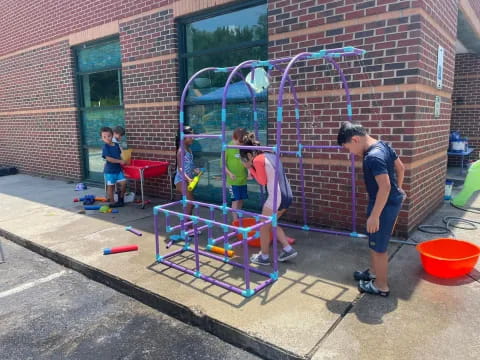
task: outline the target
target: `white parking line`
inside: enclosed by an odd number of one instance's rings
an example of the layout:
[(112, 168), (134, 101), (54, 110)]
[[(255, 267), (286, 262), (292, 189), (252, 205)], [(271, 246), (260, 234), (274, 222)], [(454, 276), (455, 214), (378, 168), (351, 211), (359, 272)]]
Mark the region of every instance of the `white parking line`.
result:
[(2, 298), (18, 293), (35, 286), (53, 280), (62, 276), (68, 272), (64, 270), (57, 273), (52, 274), (46, 277), (30, 282), (21, 285), (6, 291), (2, 292), (0, 292), (0, 298)]

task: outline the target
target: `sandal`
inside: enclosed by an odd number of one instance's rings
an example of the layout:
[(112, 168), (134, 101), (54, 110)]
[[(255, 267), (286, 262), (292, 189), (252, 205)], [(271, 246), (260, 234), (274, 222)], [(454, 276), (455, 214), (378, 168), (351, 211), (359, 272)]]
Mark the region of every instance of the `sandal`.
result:
[(368, 281), (368, 282), (360, 280), (358, 285), (358, 289), (360, 293), (367, 293), (369, 294), (376, 295), (384, 297), (388, 297), (390, 292), (391, 291), (383, 291), (376, 288), (374, 284), (374, 280)]

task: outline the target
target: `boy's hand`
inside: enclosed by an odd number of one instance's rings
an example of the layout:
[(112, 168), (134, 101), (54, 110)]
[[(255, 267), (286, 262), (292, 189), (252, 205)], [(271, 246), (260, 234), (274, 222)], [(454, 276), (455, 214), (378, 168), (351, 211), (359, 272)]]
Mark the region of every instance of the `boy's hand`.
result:
[(232, 173), (230, 173), (228, 174), (231, 179), (231, 180), (235, 180), (236, 178), (236, 176)]
[(126, 161), (122, 160), (120, 160), (119, 163), (121, 165), (125, 165), (126, 163)]
[(375, 217), (371, 216), (367, 218), (367, 232), (370, 233), (376, 233), (379, 229), (379, 217)]
[(402, 201), (405, 201), (407, 197), (407, 196), (406, 192), (402, 189), (399, 189), (401, 194), (402, 194)]
[(194, 171), (195, 174), (199, 174), (201, 170), (199, 168), (195, 168)]

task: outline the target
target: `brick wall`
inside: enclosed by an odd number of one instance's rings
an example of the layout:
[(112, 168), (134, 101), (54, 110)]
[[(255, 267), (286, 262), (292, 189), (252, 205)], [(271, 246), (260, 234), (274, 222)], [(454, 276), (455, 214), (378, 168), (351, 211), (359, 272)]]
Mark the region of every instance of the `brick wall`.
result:
[[(174, 140), (178, 123), (178, 90), (177, 35), (172, 9), (167, 9), (153, 14), (120, 24), (120, 40), (122, 51), (124, 98), (126, 108), (125, 117), (126, 130), (129, 138), (129, 146), (134, 149), (133, 158), (170, 161), (174, 165), (175, 157), (175, 145)], [(155, 179), (147, 179), (145, 189), (151, 194), (168, 198), (170, 194), (170, 184), (166, 177)], [(147, 61), (153, 57), (157, 58), (153, 61)]]
[(65, 0), (57, 1), (39, 1), (19, 0), (12, 4), (2, 5), (0, 13), (0, 21), (2, 28), (0, 35), (0, 56), (24, 48), (40, 43), (54, 40), (59, 37), (130, 16), (172, 3), (174, 0), (146, 0), (142, 1), (130, 0), (80, 1), (73, 2)]
[(468, 1), (470, 5), (475, 11), (477, 17), (480, 17), (480, 2), (476, 0), (468, 0)]
[[(391, 0), (355, 1), (343, 0), (339, 1), (269, 1), (269, 52), (271, 58), (294, 55), (301, 51), (317, 51), (321, 49), (351, 45), (368, 51), (363, 61), (340, 61), (352, 91), (353, 118), (368, 128), (373, 136), (392, 143), (407, 167), (405, 185), (409, 197), (399, 218), (399, 228), (404, 234), (421, 221), (430, 211), (441, 203), (443, 192), (451, 106), (450, 95), (453, 86), (454, 46), (456, 27), (456, 2), (443, 2), (440, 8), (432, 1), (397, 1)], [(308, 104), (303, 107), (301, 127), (309, 134), (304, 136), (304, 141), (333, 146), (340, 122), (346, 118), (345, 100), (338, 77), (326, 69), (322, 59), (300, 64), (291, 74), (297, 82), (302, 103)], [(348, 160), (343, 153), (323, 151), (307, 158), (313, 169), (320, 169), (319, 176), (312, 176), (307, 188), (309, 207), (314, 210), (310, 217), (323, 223), (348, 228), (351, 208)], [(437, 49), (439, 44), (445, 48), (445, 73), (444, 88), (438, 93), (435, 82)], [(288, 134), (287, 147), (294, 152), (293, 114), (286, 109), (285, 127)], [(360, 222), (363, 226), (366, 200), (363, 185), (359, 184), (357, 189), (360, 193), (359, 198)], [(290, 159), (289, 173), (298, 196), (298, 181), (296, 159)], [(442, 111), (439, 119), (433, 117), (434, 101), (437, 94), (442, 95)], [(444, 30), (437, 31), (441, 23)], [(295, 202), (298, 214), (299, 202)], [(359, 183), (363, 180), (359, 172)]]
[(477, 73), (480, 68), (480, 56), (475, 54), (459, 54), (456, 56), (455, 69), (455, 77), (454, 88), (452, 97), (453, 101), (453, 108), (451, 120), (451, 129), (460, 131), (461, 135), (469, 139), (469, 145), (475, 148), (474, 152), (471, 156), (472, 161), (479, 158), (480, 142), (480, 75)]
[(22, 172), (79, 179), (81, 175), (80, 146), (80, 136), (75, 106), (74, 89), (74, 78), (72, 68), (72, 55), (68, 42), (62, 42), (0, 60), (0, 164), (16, 165)]
[[(6, 160), (19, 164), (26, 171), (80, 177), (79, 139), (74, 106), (73, 70), (68, 41), (55, 44), (54, 40), (85, 29), (117, 20), (122, 51), (125, 124), (134, 157), (174, 160), (174, 135), (178, 120), (178, 46), (174, 18), (228, 2), (228, 0), (105, 1), (96, 5), (56, 1), (57, 6), (20, 1), (18, 8), (9, 7), (0, 14), (0, 22), (6, 26), (0, 35), (0, 64), (22, 64), (7, 72), (0, 70), (0, 91), (9, 83), (22, 83), (24, 77), (30, 79), (22, 91), (0, 92), (0, 128), (10, 136), (1, 137), (0, 162)], [(269, 58), (295, 55), (300, 51), (317, 51), (326, 47), (355, 46), (369, 51), (364, 59), (340, 60), (352, 92), (354, 120), (362, 122), (375, 137), (391, 142), (407, 165), (405, 188), (410, 196), (403, 208), (398, 228), (406, 234), (442, 201), (446, 151), (451, 110), (450, 95), (453, 87), (457, 1), (442, 2), (440, 7), (435, 0), (269, 0)], [(346, 118), (345, 98), (337, 75), (321, 59), (299, 63), (291, 71), (301, 102), (301, 127), (304, 144), (334, 145), (339, 123)], [(348, 156), (344, 151), (318, 151), (305, 154), (307, 205), (309, 209), (309, 221), (338, 228), (349, 228), (351, 211), (350, 173)], [(72, 149), (72, 158), (79, 161), (69, 174), (54, 165), (54, 160), (39, 166), (30, 165), (34, 156), (15, 155), (14, 143), (28, 140), (30, 128), (38, 129), (38, 151), (43, 151), (50, 132), (39, 132), (38, 124), (44, 124), (46, 120), (56, 128), (49, 143), (55, 143), (57, 153), (49, 158), (55, 159), (64, 149)], [(285, 99), (284, 150), (296, 151), (292, 100), (287, 94)], [(290, 157), (283, 158), (297, 198), (289, 218), (297, 219), (300, 213), (298, 159)], [(436, 54), (439, 43), (445, 48), (445, 87), (439, 92), (435, 87)], [(269, 142), (274, 141), (275, 94), (278, 93), (279, 74), (274, 74), (274, 82), (270, 90)], [(364, 210), (367, 201), (360, 172), (357, 172), (359, 223), (364, 225)], [(165, 196), (170, 192), (166, 178), (147, 182), (146, 188), (150, 193)], [(442, 113), (440, 118), (433, 117), (435, 94), (442, 97)], [(48, 41), (52, 44), (41, 49), (11, 54), (13, 52)], [(36, 57), (44, 48), (51, 52), (45, 56)], [(9, 143), (2, 139), (20, 139)], [(48, 67), (52, 58), (56, 66)], [(47, 17), (56, 21), (44, 21)]]

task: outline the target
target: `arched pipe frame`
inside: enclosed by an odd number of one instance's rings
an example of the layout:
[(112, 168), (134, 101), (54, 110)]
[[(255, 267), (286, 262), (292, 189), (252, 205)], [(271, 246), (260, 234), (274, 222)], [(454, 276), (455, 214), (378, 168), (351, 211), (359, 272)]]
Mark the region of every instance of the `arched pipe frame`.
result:
[[(308, 226), (305, 198), (305, 187), (303, 161), (303, 152), (308, 149), (339, 149), (339, 146), (325, 146), (305, 145), (301, 144), (300, 123), (300, 109), (295, 87), (289, 73), (295, 62), (323, 58), (335, 68), (341, 78), (346, 97), (348, 119), (352, 120), (352, 109), (350, 93), (347, 82), (342, 70), (334, 59), (351, 56), (360, 56), (365, 54), (364, 50), (351, 47), (323, 50), (317, 52), (306, 52), (290, 57), (266, 61), (252, 60), (245, 61), (236, 66), (224, 68), (210, 67), (200, 70), (189, 79), (182, 93), (180, 104), (180, 114), (179, 121), (181, 158), (179, 169), (184, 169), (184, 142), (186, 138), (215, 138), (221, 140), (222, 186), (222, 205), (191, 201), (186, 198), (187, 190), (186, 181), (182, 181), (182, 200), (154, 207), (154, 220), (156, 261), (246, 297), (252, 296), (278, 279), (277, 242), (278, 215), (276, 209), (270, 217), (247, 211), (234, 209), (227, 206), (226, 180), (226, 150), (230, 148), (236, 149), (251, 148), (247, 146), (228, 145), (226, 136), (227, 98), (229, 87), (236, 76), (244, 80), (241, 70), (263, 67), (283, 73), (280, 84), (277, 102), (276, 131), (276, 145), (256, 147), (258, 150), (274, 152), (275, 156), (275, 185), (279, 180), (279, 167), (281, 154), (295, 154), (299, 159), (299, 164), (304, 226), (298, 226), (284, 223), (280, 225), (308, 231), (313, 231), (345, 236), (360, 237), (366, 236), (356, 232), (356, 207), (355, 160), (353, 155), (350, 156), (351, 166), (352, 210), (352, 233), (322, 229)], [(209, 71), (229, 73), (224, 87), (221, 111), (221, 134), (183, 134), (185, 101), (189, 89), (195, 79)], [(250, 266), (248, 254), (248, 241), (259, 237), (260, 227), (272, 223), (273, 243), (273, 272), (266, 272)], [(238, 287), (203, 274), (200, 270), (200, 255), (224, 262), (243, 269), (245, 288)], [(298, 151), (282, 151), (281, 144), (284, 92), (287, 84), (294, 100), (294, 105)], [(167, 234), (180, 230), (180, 234), (176, 238), (184, 241), (184, 245), (179, 249), (162, 256), (159, 249), (159, 232), (158, 228), (159, 214), (165, 215), (166, 230)], [(208, 249), (223, 241), (224, 257), (199, 249), (199, 234), (200, 230), (208, 230)], [(254, 217), (257, 222), (254, 226), (247, 227), (228, 225), (228, 212), (236, 212), (241, 220), (244, 216)], [(195, 269), (190, 269), (170, 259), (186, 251), (194, 252)], [(243, 263), (232, 261), (228, 256), (228, 251), (237, 246), (243, 246)], [(255, 132), (258, 137), (258, 117), (255, 94), (252, 88), (245, 82), (252, 99)], [(250, 271), (267, 278), (255, 287), (251, 286)], [(209, 208), (210, 217), (204, 218), (199, 216), (199, 207)], [(213, 230), (214, 226), (224, 231), (222, 236), (213, 238)], [(277, 185), (273, 195), (273, 208), (277, 208), (278, 200)], [(194, 209), (193, 215), (188, 215), (186, 209), (188, 204), (192, 204)], [(230, 243), (229, 239), (235, 236), (241, 236), (241, 241)], [(171, 217), (179, 219), (179, 224), (171, 226)], [(177, 205), (182, 205), (182, 213), (171, 209)], [(221, 212), (221, 221), (216, 221), (215, 212)], [(189, 225), (193, 226), (193, 231), (186, 231)], [(285, 68), (280, 67), (281, 63), (287, 63)], [(193, 234), (193, 249), (190, 243)]]

